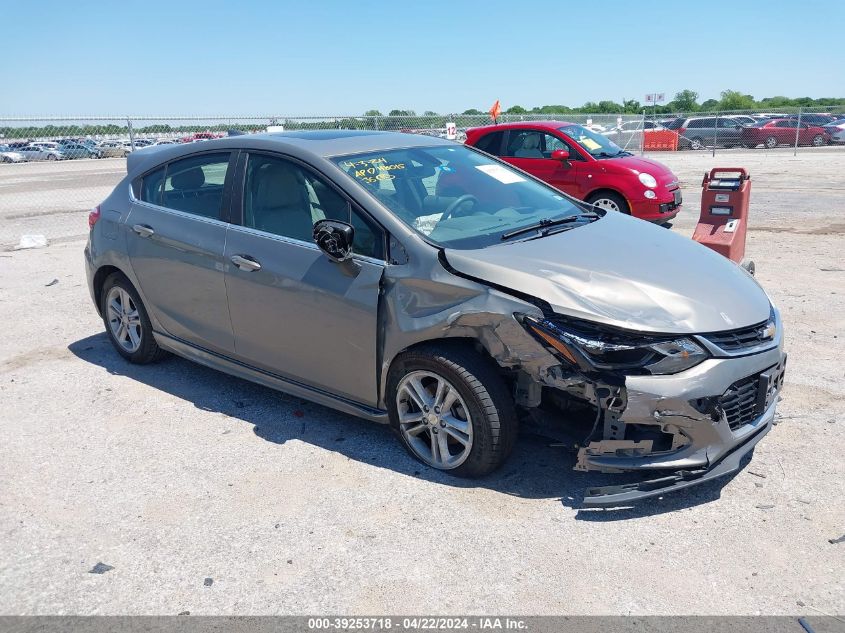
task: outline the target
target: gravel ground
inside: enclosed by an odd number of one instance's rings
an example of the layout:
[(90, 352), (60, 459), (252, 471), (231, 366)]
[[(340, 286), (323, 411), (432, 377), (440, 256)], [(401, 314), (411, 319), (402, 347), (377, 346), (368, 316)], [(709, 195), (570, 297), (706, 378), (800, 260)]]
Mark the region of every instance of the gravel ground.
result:
[[(689, 236), (697, 218), (702, 173), (714, 165), (746, 165), (753, 175), (752, 214), (748, 248), (762, 282), (783, 312), (790, 360), (777, 426), (759, 445), (750, 464), (736, 476), (628, 510), (579, 510), (582, 489), (620, 478), (572, 473), (573, 455), (536, 434), (524, 433), (511, 460), (496, 474), (480, 481), (460, 481), (427, 469), (407, 456), (389, 430), (174, 358), (154, 366), (129, 366), (111, 349), (88, 296), (82, 264), (85, 211), (105, 196), (124, 170), (121, 159), (0, 166), (0, 321), (7, 324), (0, 334), (0, 608), (2, 614), (391, 614), (413, 613), (616, 614), (845, 614), (845, 505), (845, 219), (845, 152), (760, 152), (690, 153), (656, 155), (679, 174), (688, 204), (672, 229)], [(22, 233), (42, 233), (52, 239), (48, 249), (10, 251)], [(99, 562), (112, 567), (101, 574), (89, 573)]]

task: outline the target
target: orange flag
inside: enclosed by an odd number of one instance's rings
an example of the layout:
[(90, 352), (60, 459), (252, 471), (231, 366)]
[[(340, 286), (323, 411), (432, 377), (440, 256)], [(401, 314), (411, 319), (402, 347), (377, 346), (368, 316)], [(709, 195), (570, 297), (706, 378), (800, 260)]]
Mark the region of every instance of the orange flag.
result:
[(497, 99), (496, 101), (490, 109), (489, 113), (494, 122), (497, 120), (501, 113), (501, 109), (499, 100)]

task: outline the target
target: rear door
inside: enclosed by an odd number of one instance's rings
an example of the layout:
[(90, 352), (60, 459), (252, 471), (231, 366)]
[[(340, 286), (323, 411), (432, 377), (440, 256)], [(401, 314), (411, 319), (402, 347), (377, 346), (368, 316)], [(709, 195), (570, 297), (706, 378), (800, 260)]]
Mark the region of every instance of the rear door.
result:
[[(333, 185), (300, 162), (278, 155), (253, 152), (242, 158), (237, 181), (244, 184), (237, 197), (237, 223), (230, 226), (225, 249), (227, 289), (237, 357), (248, 364), (298, 382), (372, 406), (377, 405), (377, 356), (378, 308), (385, 249), (385, 233)], [(331, 262), (313, 242), (313, 224), (324, 217), (350, 222), (355, 229), (354, 258), (342, 265)]]
[(174, 161), (147, 174), (134, 185), (135, 197), (126, 224), (129, 257), (147, 307), (155, 316), (167, 334), (206, 349), (225, 354), (234, 353), (234, 343), (225, 290), (223, 257), (228, 215), (234, 159), (230, 151), (202, 153)]

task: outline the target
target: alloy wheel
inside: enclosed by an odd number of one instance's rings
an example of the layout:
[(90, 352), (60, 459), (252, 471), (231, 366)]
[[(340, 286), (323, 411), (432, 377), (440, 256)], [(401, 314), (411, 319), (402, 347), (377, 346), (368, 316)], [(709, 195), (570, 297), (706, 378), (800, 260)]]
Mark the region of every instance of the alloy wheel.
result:
[(472, 422), (467, 406), (454, 385), (438, 374), (428, 371), (413, 371), (405, 376), (398, 385), (396, 400), (401, 432), (409, 447), (424, 462), (438, 469), (450, 470), (458, 467), (468, 458), (472, 448), (473, 438)]
[(609, 211), (621, 212), (621, 210), (618, 204), (614, 200), (607, 198), (600, 198), (595, 200), (592, 204), (596, 207)]
[(142, 325), (139, 312), (128, 292), (120, 286), (114, 286), (109, 291), (106, 302), (108, 322), (113, 338), (125, 351), (131, 354), (136, 352), (140, 348), (142, 341)]
[(813, 139), (813, 145), (817, 147), (822, 146), (824, 143), (824, 139), (822, 135), (815, 135)]
[(773, 137), (768, 137), (765, 142), (765, 146), (770, 149), (775, 148), (777, 144), (777, 140)]

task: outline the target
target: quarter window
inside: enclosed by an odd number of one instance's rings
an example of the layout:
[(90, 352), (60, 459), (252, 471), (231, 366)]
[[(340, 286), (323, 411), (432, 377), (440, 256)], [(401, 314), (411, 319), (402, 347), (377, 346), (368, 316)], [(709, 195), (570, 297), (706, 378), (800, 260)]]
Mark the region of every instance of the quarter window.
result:
[(164, 166), (144, 176), (142, 182), (140, 198), (142, 201), (151, 203), (157, 205), (161, 205), (161, 195), (165, 171)]
[(384, 259), (384, 236), (382, 230), (353, 210), (349, 202), (332, 187), (295, 163), (272, 156), (251, 155), (247, 165), (244, 198), (244, 226), (309, 243), (313, 243), (313, 225), (321, 219), (336, 219), (351, 224), (355, 231), (353, 250), (357, 254)]
[(214, 219), (220, 219), (223, 200), (224, 187), (230, 156), (229, 152), (224, 153), (206, 154), (172, 162), (167, 166), (160, 204), (164, 207)]
[(476, 145), (478, 149), (489, 154), (500, 156), (501, 152), (502, 138), (505, 132), (501, 131), (497, 131), (488, 134), (480, 139)]

